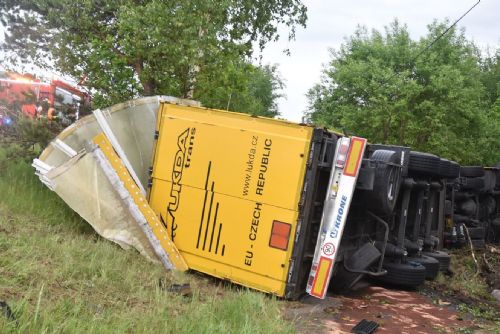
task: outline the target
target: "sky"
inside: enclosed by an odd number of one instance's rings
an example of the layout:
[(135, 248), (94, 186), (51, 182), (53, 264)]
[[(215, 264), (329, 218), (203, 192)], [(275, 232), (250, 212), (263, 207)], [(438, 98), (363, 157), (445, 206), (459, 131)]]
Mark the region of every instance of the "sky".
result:
[[(358, 25), (363, 25), (370, 29), (374, 28), (380, 31), (397, 17), (401, 23), (406, 23), (412, 38), (417, 39), (427, 34), (427, 25), (435, 19), (442, 20), (448, 17), (452, 23), (469, 9), (477, 0), (355, 0), (348, 1), (327, 0), (302, 0), (308, 8), (308, 20), (307, 27), (298, 29), (295, 41), (287, 41), (287, 31), (283, 30), (283, 38), (279, 41), (268, 45), (262, 53), (262, 64), (277, 63), (282, 77), (287, 85), (283, 93), (288, 97), (279, 101), (279, 111), (282, 118), (297, 122), (301, 121), (303, 114), (307, 107), (306, 93), (314, 84), (319, 82), (323, 65), (330, 60), (328, 48), (338, 49), (343, 42), (345, 37), (352, 35)], [(477, 46), (485, 49), (489, 46), (493, 49), (500, 48), (500, 0), (482, 0), (476, 8), (472, 11), (459, 23), (459, 27), (464, 27), (466, 37), (475, 42)], [(286, 48), (290, 48), (291, 56), (287, 56), (282, 52)]]
[[(302, 0), (308, 9), (308, 20), (306, 28), (298, 28), (295, 41), (287, 41), (287, 29), (280, 29), (282, 37), (278, 42), (268, 44), (261, 54), (263, 64), (278, 64), (281, 75), (286, 85), (283, 92), (286, 97), (279, 100), (280, 117), (299, 123), (307, 106), (306, 92), (315, 84), (319, 82), (323, 65), (329, 62), (329, 48), (338, 49), (346, 37), (352, 35), (358, 25), (363, 25), (370, 29), (382, 30), (396, 18), (407, 25), (412, 38), (417, 39), (425, 35), (427, 31), (426, 26), (436, 18), (441, 21), (448, 17), (452, 23), (469, 9), (478, 0), (353, 0), (349, 1), (331, 0)], [(495, 49), (500, 48), (500, 0), (481, 0), (478, 6), (459, 23), (459, 27), (465, 28), (467, 38), (474, 41), (476, 45), (484, 49), (488, 47)], [(283, 54), (285, 49), (290, 49), (291, 56)], [(3, 29), (0, 25), (0, 42)]]

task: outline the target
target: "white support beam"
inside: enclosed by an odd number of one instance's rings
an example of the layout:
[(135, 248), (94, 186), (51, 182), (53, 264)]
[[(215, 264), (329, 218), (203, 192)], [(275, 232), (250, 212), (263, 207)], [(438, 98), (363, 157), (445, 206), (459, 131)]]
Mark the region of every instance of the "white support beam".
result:
[(77, 155), (77, 152), (71, 147), (59, 139), (58, 138), (56, 139), (50, 143), (54, 148), (58, 149), (66, 155), (71, 158)]
[(130, 174), (133, 179), (139, 188), (143, 195), (147, 195), (145, 189), (133, 168), (126, 155), (113, 132), (110, 127), (102, 110), (98, 109), (93, 112), (93, 113), (101, 129), (106, 136), (113, 147), (113, 148), (120, 158)]

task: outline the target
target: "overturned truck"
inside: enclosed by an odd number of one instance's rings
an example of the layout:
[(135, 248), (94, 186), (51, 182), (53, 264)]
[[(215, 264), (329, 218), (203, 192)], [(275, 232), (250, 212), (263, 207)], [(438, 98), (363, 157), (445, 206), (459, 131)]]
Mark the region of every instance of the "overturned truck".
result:
[(200, 107), (196, 102), (166, 97), (147, 97), (95, 111), (64, 130), (33, 164), (42, 182), (55, 192), (74, 210), (90, 223), (98, 233), (126, 248), (133, 247), (152, 261), (159, 261), (168, 269), (193, 270), (282, 297), (294, 299), (306, 293), (323, 299), (328, 290), (347, 291), (365, 276), (380, 282), (413, 288), (450, 267), (450, 256), (441, 250), (447, 223), (446, 207), (450, 182), (459, 176), (460, 167), (457, 163), (405, 147), (370, 144), (364, 139), (305, 125)]

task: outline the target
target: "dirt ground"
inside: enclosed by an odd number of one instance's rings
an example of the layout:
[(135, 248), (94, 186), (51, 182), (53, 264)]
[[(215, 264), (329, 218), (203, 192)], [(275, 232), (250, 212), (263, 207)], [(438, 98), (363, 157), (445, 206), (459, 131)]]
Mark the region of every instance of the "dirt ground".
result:
[(474, 250), (474, 262), (470, 249), (466, 248), (451, 251), (452, 259), (451, 271), (434, 281), (429, 281), (417, 290), (412, 291), (374, 286), (367, 282), (361, 282), (356, 291), (346, 295), (330, 295), (324, 300), (308, 297), (296, 302), (288, 302), (284, 311), (285, 317), (295, 322), (298, 333), (351, 333), (352, 328), (363, 319), (376, 322), (380, 326), (375, 333), (379, 334), (386, 333), (417, 334), (467, 333), (472, 334), (500, 333), (500, 302), (495, 301), (490, 295), (491, 291), (500, 288), (500, 250), (498, 246), (489, 245), (483, 250)]
[(359, 322), (364, 319), (378, 323), (379, 327), (376, 333), (394, 333), (409, 334), (432, 333), (484, 333), (472, 319), (466, 319), (461, 316), (452, 303), (441, 301), (435, 302), (431, 297), (425, 296), (415, 291), (405, 291), (372, 286), (368, 286), (349, 296), (328, 296), (324, 301), (313, 298), (307, 298), (299, 302), (292, 302), (285, 312), (287, 318), (292, 319), (297, 323), (297, 332), (304, 333), (310, 332), (321, 333), (351, 333), (351, 329)]

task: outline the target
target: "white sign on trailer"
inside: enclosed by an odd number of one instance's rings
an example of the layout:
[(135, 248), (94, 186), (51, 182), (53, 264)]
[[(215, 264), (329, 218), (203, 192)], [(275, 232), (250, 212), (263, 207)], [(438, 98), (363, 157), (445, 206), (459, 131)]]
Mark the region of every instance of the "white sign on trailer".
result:
[[(357, 137), (343, 138), (339, 140), (334, 159), (334, 166), (331, 173), (328, 192), (326, 197), (318, 240), (306, 290), (312, 296), (323, 299), (326, 295), (339, 247), (353, 195), (362, 159), (366, 145), (366, 139)], [(345, 151), (348, 146), (347, 157), (345, 157)], [(339, 163), (339, 159), (346, 160)]]

